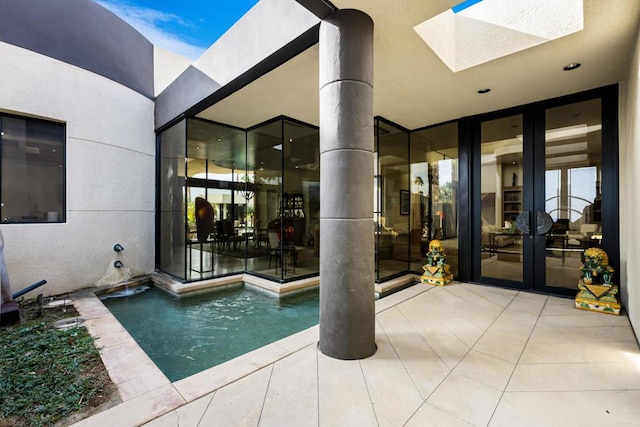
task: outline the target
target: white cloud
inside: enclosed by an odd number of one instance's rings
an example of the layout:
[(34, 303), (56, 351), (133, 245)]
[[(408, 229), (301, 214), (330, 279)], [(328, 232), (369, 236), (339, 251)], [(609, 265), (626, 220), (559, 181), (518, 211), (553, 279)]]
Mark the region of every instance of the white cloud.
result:
[(208, 47), (197, 46), (166, 30), (163, 26), (167, 25), (180, 26), (187, 28), (194, 25), (175, 15), (148, 8), (135, 6), (119, 0), (97, 0), (97, 2), (118, 16), (142, 34), (153, 44), (164, 48), (178, 54), (191, 59), (197, 59), (204, 51)]

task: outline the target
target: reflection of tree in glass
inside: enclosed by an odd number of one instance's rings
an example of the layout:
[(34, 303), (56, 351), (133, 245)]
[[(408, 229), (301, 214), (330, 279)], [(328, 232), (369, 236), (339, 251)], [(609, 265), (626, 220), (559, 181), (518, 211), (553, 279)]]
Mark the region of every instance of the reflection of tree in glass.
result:
[(424, 186), (424, 182), (422, 178), (423, 177), (417, 176), (414, 181), (414, 185), (415, 184), (419, 187), (419, 191), (421, 191), (422, 186)]
[(429, 182), (431, 186), (431, 196), (434, 203), (441, 202), (440, 198), (439, 173), (439, 169), (438, 164), (429, 164)]
[(439, 186), (439, 193), (437, 198), (434, 197), (434, 201), (442, 203), (453, 203), (453, 186), (452, 182), (447, 182)]

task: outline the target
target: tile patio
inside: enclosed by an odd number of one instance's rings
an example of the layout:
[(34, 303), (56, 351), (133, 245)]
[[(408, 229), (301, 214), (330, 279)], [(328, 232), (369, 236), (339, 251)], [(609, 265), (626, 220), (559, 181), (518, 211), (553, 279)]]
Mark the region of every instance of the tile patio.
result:
[(376, 301), (376, 355), (360, 361), (341, 361), (328, 358), (317, 350), (318, 327), (316, 326), (181, 381), (170, 383), (94, 297), (74, 301), (102, 349), (104, 361), (123, 398), (122, 404), (80, 422), (76, 426), (271, 426), (579, 426), (605, 424), (640, 425), (640, 351), (628, 318), (577, 310), (570, 299), (456, 282), (443, 288), (419, 284)]

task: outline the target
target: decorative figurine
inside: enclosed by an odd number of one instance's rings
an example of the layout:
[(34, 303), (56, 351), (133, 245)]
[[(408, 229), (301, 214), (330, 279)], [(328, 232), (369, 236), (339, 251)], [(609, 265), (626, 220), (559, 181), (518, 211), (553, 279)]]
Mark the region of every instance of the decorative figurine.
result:
[(575, 299), (576, 308), (617, 315), (620, 315), (620, 305), (617, 298), (618, 287), (612, 284), (614, 270), (609, 264), (608, 256), (605, 251), (599, 248), (590, 248), (584, 251), (584, 262), (580, 269), (581, 273), (581, 278), (578, 283), (578, 287), (579, 291)]
[(594, 282), (597, 284), (603, 284), (605, 280), (605, 276), (607, 276), (608, 285), (611, 285), (611, 277), (614, 271), (612, 267), (609, 266), (608, 257), (605, 251), (599, 248), (590, 248), (584, 251), (584, 262), (581, 268), (582, 278), (584, 284), (590, 284)]
[(450, 265), (446, 264), (446, 255), (442, 243), (438, 240), (432, 240), (429, 244), (429, 250), (426, 255), (427, 260), (427, 264), (423, 266), (424, 273), (421, 277), (421, 282), (427, 284), (443, 286), (449, 283), (454, 279), (450, 269)]

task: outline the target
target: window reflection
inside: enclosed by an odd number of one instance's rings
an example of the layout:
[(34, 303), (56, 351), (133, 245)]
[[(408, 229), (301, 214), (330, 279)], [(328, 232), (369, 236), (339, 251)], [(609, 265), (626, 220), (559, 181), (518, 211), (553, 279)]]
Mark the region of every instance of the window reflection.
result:
[(1, 223), (21, 223), (66, 222), (65, 204), (65, 152), (66, 148), (65, 135), (65, 124), (38, 119), (0, 114), (0, 192), (2, 199), (0, 206)]
[(481, 126), (480, 221), (480, 272), (484, 277), (515, 281), (523, 281), (523, 242), (521, 233), (516, 227), (516, 219), (523, 210), (523, 115), (516, 115), (482, 122)]
[[(376, 192), (377, 204), (374, 208), (376, 225), (375, 232), (376, 279), (381, 279), (403, 274), (408, 272), (411, 259), (410, 244), (410, 217), (411, 207), (408, 159), (409, 155), (409, 136), (408, 132), (382, 119), (376, 119), (376, 160), (374, 180), (377, 186)], [(416, 257), (421, 258), (419, 252)]]
[(601, 148), (602, 142), (601, 99), (587, 101), (548, 109), (546, 113), (545, 152), (546, 156), (545, 191), (545, 206), (554, 221), (553, 229), (546, 236), (545, 258), (547, 286), (560, 287), (572, 289), (576, 287), (576, 272), (582, 264), (581, 256), (586, 248), (599, 245), (602, 239), (601, 196)]
[(159, 268), (165, 272), (181, 279), (186, 279), (186, 238), (190, 231), (185, 225), (186, 178), (185, 174), (186, 136), (186, 121), (183, 120), (160, 134), (160, 170), (159, 187), (160, 209), (159, 235), (160, 239), (159, 258)]
[[(410, 172), (412, 205), (411, 223), (414, 234), (411, 238), (411, 250), (415, 257), (411, 262), (411, 271), (421, 272), (430, 239), (437, 239), (441, 241), (447, 255), (447, 263), (451, 265), (454, 276), (458, 274), (458, 130), (457, 122), (420, 130), (411, 134), (411, 174)], [(420, 253), (420, 259), (416, 258)]]

